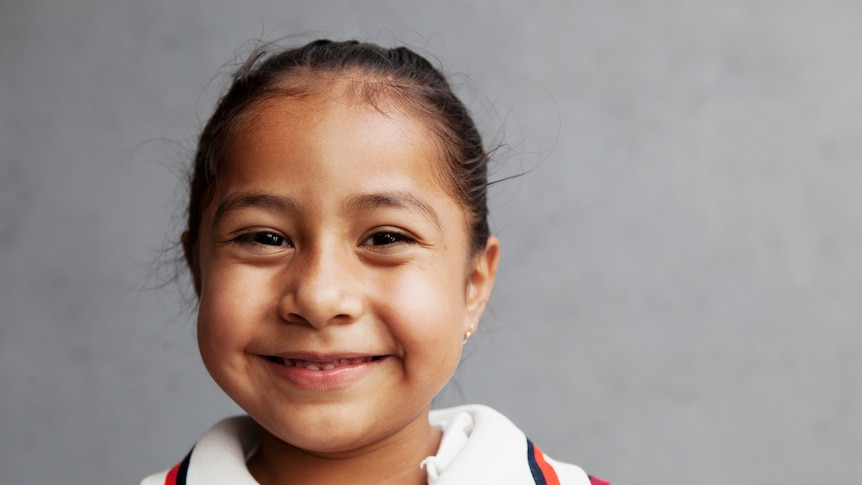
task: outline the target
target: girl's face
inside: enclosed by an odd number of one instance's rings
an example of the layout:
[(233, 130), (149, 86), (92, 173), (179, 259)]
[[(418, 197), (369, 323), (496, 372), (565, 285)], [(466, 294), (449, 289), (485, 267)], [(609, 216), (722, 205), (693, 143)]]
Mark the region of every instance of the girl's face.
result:
[(298, 448), (322, 453), (347, 451), (393, 439), (411, 429), (426, 428), (431, 400), (451, 377), (459, 360), (465, 332), (475, 329), (493, 285), (499, 244), (492, 238), (482, 252), (471, 256), (464, 211), (436, 180), (434, 166), (440, 162), (431, 133), (420, 122), (394, 110), (384, 113), (350, 95), (336, 83), (327, 93), (303, 98), (277, 98), (263, 102), (243, 117), (229, 144), (212, 201), (206, 206), (200, 229), (199, 266), (193, 269), (199, 285), (198, 341), (204, 363), (216, 382), (270, 434)]

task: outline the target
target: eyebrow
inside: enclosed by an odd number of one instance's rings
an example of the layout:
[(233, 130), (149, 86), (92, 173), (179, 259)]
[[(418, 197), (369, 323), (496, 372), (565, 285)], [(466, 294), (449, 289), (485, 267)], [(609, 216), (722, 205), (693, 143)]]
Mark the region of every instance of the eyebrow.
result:
[(441, 226), (440, 217), (431, 205), (409, 193), (397, 191), (396, 192), (374, 193), (357, 195), (349, 198), (344, 205), (348, 210), (359, 211), (383, 208), (411, 209), (422, 213), (434, 223), (439, 229)]
[[(407, 192), (391, 192), (364, 194), (352, 196), (344, 203), (344, 207), (351, 211), (364, 211), (382, 208), (411, 209), (422, 213), (432, 221), (436, 226), (441, 227), (440, 217), (431, 205)], [(292, 198), (252, 192), (241, 192), (226, 196), (217, 207), (213, 220), (212, 227), (217, 226), (221, 219), (230, 212), (247, 208), (259, 208), (275, 210), (279, 212), (288, 212), (297, 211), (300, 205), (298, 201)]]
[(214, 216), (212, 226), (216, 227), (222, 218), (230, 212), (246, 208), (260, 208), (276, 210), (280, 212), (295, 211), (299, 204), (295, 200), (285, 197), (280, 197), (267, 194), (250, 192), (241, 192), (226, 196), (220, 203)]

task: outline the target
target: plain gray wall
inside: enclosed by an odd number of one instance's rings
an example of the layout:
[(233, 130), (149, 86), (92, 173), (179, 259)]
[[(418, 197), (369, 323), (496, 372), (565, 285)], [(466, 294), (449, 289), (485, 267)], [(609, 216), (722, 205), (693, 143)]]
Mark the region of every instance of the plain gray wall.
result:
[(271, 1), (5, 0), (0, 5), (0, 432), (0, 483), (130, 483), (175, 463), (214, 420), (240, 411), (211, 383), (197, 356), (192, 318), (175, 284), (153, 290), (173, 269), (167, 247), (180, 231), (182, 167), (225, 79), (214, 75), (251, 47), (250, 40), (302, 33), (406, 43), (440, 59), (491, 141), (506, 141), (497, 177), (535, 168), (534, 172), (493, 190), (494, 227), (504, 241), (501, 273), (492, 307), (452, 387), (441, 396), (440, 405), (479, 401), (503, 410), (552, 456), (579, 465), (618, 484), (862, 483), (862, 35), (862, 2), (850, 0), (554, 1)]

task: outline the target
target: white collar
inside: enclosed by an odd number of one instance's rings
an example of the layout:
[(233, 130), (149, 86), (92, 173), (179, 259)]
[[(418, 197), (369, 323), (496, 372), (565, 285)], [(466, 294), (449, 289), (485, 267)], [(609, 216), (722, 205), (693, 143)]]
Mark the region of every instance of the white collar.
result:
[[(480, 405), (468, 405), (431, 411), (428, 422), (444, 431), (437, 455), (427, 457), (417, 466), (425, 467), (429, 485), (461, 485), (467, 483), (486, 483), (519, 485), (536, 483), (527, 460), (528, 446), (526, 437), (510, 420), (493, 409)], [(257, 485), (245, 463), (256, 451), (259, 445), (259, 429), (257, 424), (246, 415), (222, 420), (205, 433), (191, 452), (186, 481), (188, 485), (225, 483), (235, 485)], [(542, 454), (542, 459), (552, 466), (562, 485), (586, 485), (590, 483), (585, 473), (577, 466), (559, 463)], [(163, 483), (167, 472), (146, 478), (142, 484)]]

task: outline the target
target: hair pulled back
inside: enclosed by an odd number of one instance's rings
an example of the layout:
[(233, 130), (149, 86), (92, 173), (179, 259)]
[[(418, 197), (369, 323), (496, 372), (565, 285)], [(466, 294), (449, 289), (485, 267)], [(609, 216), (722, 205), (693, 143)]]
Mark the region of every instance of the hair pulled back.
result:
[(483, 146), (481, 137), (467, 109), (455, 95), (445, 77), (423, 57), (404, 47), (389, 49), (372, 44), (355, 41), (337, 42), (317, 40), (303, 46), (269, 54), (262, 50), (256, 51), (236, 73), (228, 90), (219, 101), (214, 112), (201, 133), (189, 182), (188, 225), (184, 243), (193, 273), (197, 266), (199, 229), (204, 209), (211, 200), (220, 170), (224, 151), (240, 118), (260, 102), (279, 96), (304, 96), (328, 86), (317, 81), (328, 79), (348, 79), (363, 100), (382, 110), (381, 103), (385, 102), (424, 123), (438, 138), (436, 145), (442, 158), (439, 169), (440, 182), (462, 206), (467, 216), (468, 229), (473, 253), (484, 247), (489, 236), (487, 200), (487, 166), (489, 157)]

